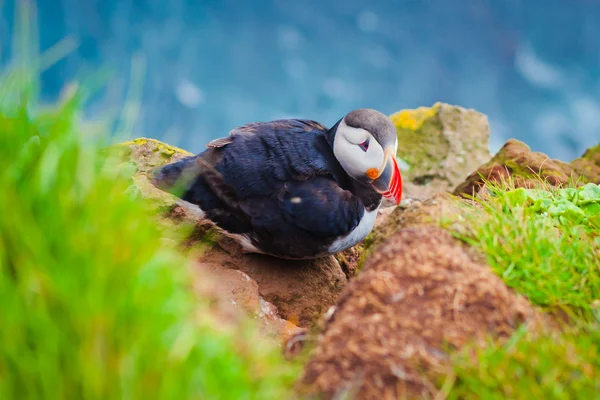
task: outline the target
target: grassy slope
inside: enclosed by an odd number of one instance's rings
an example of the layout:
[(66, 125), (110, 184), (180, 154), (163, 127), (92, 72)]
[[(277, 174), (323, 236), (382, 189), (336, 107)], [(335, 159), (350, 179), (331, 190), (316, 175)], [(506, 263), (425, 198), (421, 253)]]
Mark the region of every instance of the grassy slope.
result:
[[(207, 304), (194, 298), (185, 286), (189, 280), (181, 256), (161, 246), (161, 234), (138, 203), (127, 196), (128, 181), (116, 171), (102, 168), (96, 145), (79, 134), (79, 97), (76, 92), (55, 108), (40, 113), (28, 111), (21, 88), (28, 87), (13, 75), (0, 94), (0, 157), (5, 160), (0, 175), (0, 302), (5, 306), (0, 321), (0, 398), (43, 398), (286, 398), (297, 371), (281, 359), (277, 350), (258, 340), (254, 326), (217, 330)], [(457, 354), (449, 394), (450, 398), (572, 398), (576, 395), (591, 398), (600, 390), (599, 369), (600, 336), (595, 315), (600, 290), (598, 269), (600, 197), (597, 186), (588, 186), (581, 190), (535, 191), (494, 189), (492, 199), (481, 202), (473, 237), (463, 238), (484, 251), (492, 268), (510, 285), (533, 302), (550, 310), (559, 308), (576, 318), (578, 323), (561, 334), (519, 333), (506, 345), (491, 344), (487, 349)]]
[(175, 252), (161, 245), (161, 233), (137, 201), (127, 196), (128, 182), (118, 171), (103, 168), (97, 145), (84, 131), (79, 119), (80, 95), (75, 91), (55, 107), (42, 110), (34, 105), (30, 74), (5, 69), (0, 82), (0, 278), (0, 398), (38, 399), (77, 398), (90, 399), (201, 398), (220, 399), (287, 398), (297, 370), (282, 359), (279, 350), (259, 338), (256, 327), (249, 322), (240, 328), (223, 327), (215, 323), (208, 302), (195, 297), (187, 287), (190, 282), (184, 259)]
[[(0, 398), (168, 398), (208, 398), (212, 399), (287, 398), (297, 370), (282, 360), (278, 351), (259, 339), (252, 323), (238, 328), (218, 327), (205, 300), (194, 298), (186, 286), (190, 278), (179, 255), (161, 245), (161, 233), (138, 203), (127, 196), (128, 182), (115, 171), (102, 169), (97, 147), (83, 131), (78, 118), (79, 98), (75, 92), (61, 104), (42, 113), (30, 100), (35, 95), (32, 76), (19, 70), (5, 70), (0, 81), (0, 189), (0, 305)], [(482, 202), (473, 237), (464, 238), (487, 254), (489, 263), (507, 284), (549, 310), (560, 308), (578, 321), (561, 333), (518, 332), (508, 343), (456, 355), (454, 369), (445, 386), (451, 398), (594, 398), (600, 391), (600, 331), (597, 324), (599, 277), (598, 202), (572, 191), (540, 193), (498, 189), (493, 200)], [(47, 64), (65, 50), (58, 47), (39, 64)]]
[(446, 383), (450, 398), (596, 398), (600, 392), (600, 326), (598, 322), (598, 304), (600, 295), (600, 186), (589, 184), (578, 189), (507, 190), (507, 187), (493, 186), (491, 199), (476, 201), (481, 208), (470, 222), (473, 235), (461, 238), (484, 251), (493, 269), (507, 284), (526, 296), (534, 303), (551, 312), (559, 311), (569, 316), (568, 322), (561, 332), (519, 332), (506, 344), (491, 343), (487, 349), (469, 349), (456, 355), (453, 372)]

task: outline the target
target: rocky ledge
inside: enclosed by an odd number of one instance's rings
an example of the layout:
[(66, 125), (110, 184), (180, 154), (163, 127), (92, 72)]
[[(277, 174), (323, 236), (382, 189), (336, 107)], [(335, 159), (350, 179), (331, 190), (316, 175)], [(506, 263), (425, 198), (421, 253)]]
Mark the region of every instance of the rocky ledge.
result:
[(458, 349), (468, 342), (482, 342), (490, 337), (507, 338), (521, 324), (537, 323), (543, 319), (539, 311), (524, 298), (507, 287), (478, 253), (448, 233), (468, 229), (468, 224), (462, 223), (467, 214), (477, 212), (469, 198), (487, 193), (486, 187), (492, 182), (510, 181), (515, 187), (531, 187), (540, 182), (552, 186), (600, 182), (600, 145), (590, 149), (578, 159), (565, 163), (532, 151), (523, 143), (511, 138), (493, 158), (488, 143), (490, 131), (485, 114), (438, 102), (434, 107), (400, 111), (390, 117), (396, 126), (399, 139), (398, 155), (405, 182), (404, 198), (400, 206), (382, 208), (374, 229), (364, 242), (337, 255), (312, 261), (289, 261), (258, 255), (243, 254), (238, 246), (174, 197), (155, 188), (146, 177), (147, 170), (190, 155), (185, 151), (151, 139), (140, 138), (117, 146), (120, 164), (131, 167), (132, 193), (145, 199), (158, 222), (173, 231), (187, 226), (186, 236), (173, 236), (170, 240), (189, 255), (196, 272), (198, 290), (217, 292), (222, 303), (251, 315), (259, 320), (266, 333), (286, 342), (284, 348), (290, 357), (298, 353), (307, 342), (313, 347), (300, 384), (299, 391), (331, 398), (344, 393), (367, 399), (391, 398), (434, 395), (432, 379), (448, 365), (448, 351)]

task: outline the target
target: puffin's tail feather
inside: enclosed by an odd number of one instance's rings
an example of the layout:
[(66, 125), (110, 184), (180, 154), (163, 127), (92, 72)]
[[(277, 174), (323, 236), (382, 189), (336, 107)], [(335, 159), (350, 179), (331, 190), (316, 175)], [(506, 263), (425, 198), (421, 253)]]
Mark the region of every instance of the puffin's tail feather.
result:
[(149, 171), (149, 179), (153, 185), (162, 190), (175, 195), (179, 197), (184, 193), (200, 172), (200, 169), (196, 161), (197, 156), (189, 156), (173, 163), (162, 166)]
[(235, 214), (237, 221), (247, 229), (248, 217), (240, 207), (235, 190), (225, 182), (221, 173), (201, 154), (196, 156), (187, 157), (181, 160), (155, 169), (149, 172), (149, 178), (153, 185), (162, 190), (172, 194), (190, 203), (197, 205), (202, 208), (203, 203), (214, 204), (209, 209), (214, 214), (227, 214), (229, 219)]

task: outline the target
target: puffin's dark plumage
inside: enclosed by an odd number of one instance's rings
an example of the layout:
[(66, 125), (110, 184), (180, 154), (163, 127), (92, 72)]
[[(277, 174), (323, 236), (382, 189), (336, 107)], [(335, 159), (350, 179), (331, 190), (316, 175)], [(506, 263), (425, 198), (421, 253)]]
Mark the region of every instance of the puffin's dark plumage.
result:
[(338, 123), (331, 130), (314, 121), (294, 119), (252, 123), (231, 131), (229, 136), (209, 142), (206, 151), (152, 171), (152, 181), (157, 187), (178, 195), (181, 199), (198, 206), (208, 218), (227, 233), (237, 238), (247, 251), (258, 252), (284, 258), (304, 259), (318, 257), (337, 252), (348, 246), (343, 239), (352, 243), (355, 239), (346, 237), (357, 228), (367, 213), (376, 213), (383, 196), (366, 181), (362, 182), (349, 176), (335, 156), (332, 148)]

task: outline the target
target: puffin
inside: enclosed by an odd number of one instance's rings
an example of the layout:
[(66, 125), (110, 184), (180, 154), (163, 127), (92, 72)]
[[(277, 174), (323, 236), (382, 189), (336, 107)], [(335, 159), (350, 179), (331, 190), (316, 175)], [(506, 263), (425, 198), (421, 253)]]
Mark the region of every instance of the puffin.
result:
[(316, 121), (305, 119), (281, 119), (265, 122), (252, 122), (231, 130), (228, 136), (210, 141), (203, 152), (154, 169), (149, 172), (149, 179), (156, 188), (174, 195), (216, 226), (226, 235), (238, 242), (244, 253), (258, 253), (285, 259), (306, 260), (333, 255), (353, 246), (363, 240), (373, 228), (378, 211), (384, 199), (398, 205), (402, 196), (402, 178), (396, 159), (398, 143), (395, 126), (387, 116), (374, 109), (364, 108), (351, 111), (329, 128)]

